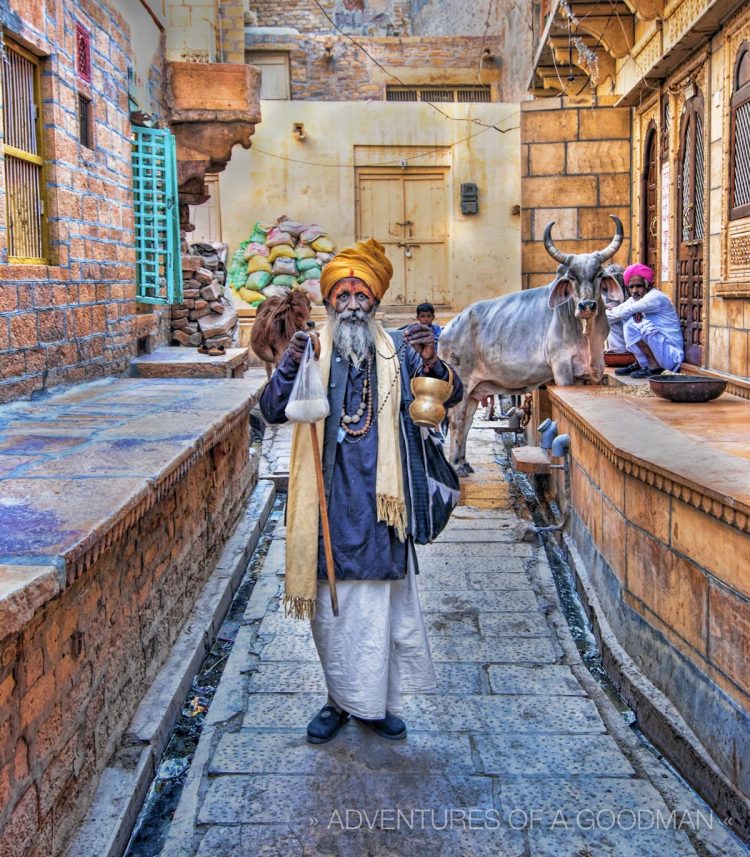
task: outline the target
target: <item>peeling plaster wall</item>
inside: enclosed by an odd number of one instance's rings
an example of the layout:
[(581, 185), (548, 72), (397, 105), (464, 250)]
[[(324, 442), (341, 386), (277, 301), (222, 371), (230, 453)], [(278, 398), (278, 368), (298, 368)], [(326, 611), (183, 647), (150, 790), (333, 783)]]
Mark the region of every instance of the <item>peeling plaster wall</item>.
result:
[[(426, 106), (379, 102), (367, 103), (262, 101), (263, 122), (257, 127), (251, 150), (235, 152), (225, 171), (220, 174), (222, 233), (232, 253), (248, 237), (255, 220), (272, 220), (285, 213), (292, 219), (323, 224), (339, 249), (354, 241), (356, 232), (355, 171), (355, 146), (420, 147), (427, 151), (462, 140), (472, 133), (477, 135), (448, 151), (448, 272), (453, 308), (460, 309), (474, 301), (518, 290), (521, 283), (520, 244), (520, 217), (510, 211), (520, 200), (519, 130), (503, 134), (458, 122), (447, 121)], [(518, 105), (500, 104), (441, 105), (455, 115), (465, 115), (470, 107), (472, 117), (510, 128), (518, 125)], [(474, 217), (461, 215), (459, 205), (459, 183), (474, 182), (480, 187), (480, 213)], [(302, 145), (292, 138), (292, 124), (302, 121), (308, 138)], [(414, 164), (431, 165), (435, 161), (415, 159)], [(394, 157), (389, 150), (378, 162)], [(310, 162), (340, 166), (306, 166)]]

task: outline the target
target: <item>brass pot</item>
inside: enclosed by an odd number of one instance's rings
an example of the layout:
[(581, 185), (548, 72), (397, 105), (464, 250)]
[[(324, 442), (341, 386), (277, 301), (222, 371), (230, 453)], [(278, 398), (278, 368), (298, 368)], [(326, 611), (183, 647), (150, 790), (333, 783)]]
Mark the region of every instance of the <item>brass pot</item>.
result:
[(415, 398), (409, 406), (409, 413), (412, 420), (416, 425), (433, 428), (438, 428), (445, 417), (446, 411), (444, 404), (451, 394), (453, 385), (452, 381), (453, 375), (449, 369), (449, 377), (447, 381), (424, 376), (415, 377), (411, 379), (411, 391)]

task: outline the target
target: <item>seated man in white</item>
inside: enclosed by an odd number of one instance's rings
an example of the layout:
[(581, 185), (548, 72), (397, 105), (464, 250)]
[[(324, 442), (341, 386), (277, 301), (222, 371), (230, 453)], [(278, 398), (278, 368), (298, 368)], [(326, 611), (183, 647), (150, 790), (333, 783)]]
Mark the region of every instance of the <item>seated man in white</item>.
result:
[(632, 296), (621, 304), (605, 310), (610, 323), (622, 321), (626, 349), (636, 357), (637, 364), (616, 369), (615, 374), (641, 378), (661, 374), (663, 370), (678, 371), (684, 358), (682, 331), (678, 316), (670, 300), (663, 292), (653, 288), (654, 272), (647, 266), (640, 263), (625, 268), (623, 279)]
[[(608, 322), (610, 330), (605, 343), (605, 353), (618, 354), (628, 354), (627, 348), (626, 348), (622, 321), (613, 321)], [(629, 297), (629, 293), (627, 288), (624, 284), (623, 274), (624, 270), (623, 267), (617, 264), (610, 264), (604, 270), (606, 275), (615, 279), (621, 287), (624, 296), (622, 301), (612, 299), (608, 295), (604, 297), (606, 309), (611, 309), (617, 306)]]

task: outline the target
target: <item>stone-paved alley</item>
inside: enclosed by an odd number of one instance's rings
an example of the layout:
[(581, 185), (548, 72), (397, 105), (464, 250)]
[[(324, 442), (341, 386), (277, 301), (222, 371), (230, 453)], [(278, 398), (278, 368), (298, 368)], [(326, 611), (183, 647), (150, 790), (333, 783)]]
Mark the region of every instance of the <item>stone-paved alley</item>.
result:
[[(162, 855), (211, 857), (237, 855), (437, 855), (548, 855), (552, 857), (739, 855), (747, 853), (703, 804), (636, 734), (584, 666), (561, 612), (550, 566), (527, 521), (514, 511), (512, 492), (497, 463), (506, 450), (490, 426), (472, 430), (469, 454), (478, 472), (464, 483), (462, 504), (438, 543), (420, 549), (420, 591), (440, 686), (438, 695), (409, 695), (404, 714), (410, 732), (405, 742), (389, 742), (350, 722), (331, 743), (315, 747), (305, 741), (305, 726), (325, 700), (324, 680), (307, 623), (285, 620), (280, 610), (285, 532), (279, 522), (211, 709)], [(276, 443), (286, 443), (284, 432), (275, 432)]]

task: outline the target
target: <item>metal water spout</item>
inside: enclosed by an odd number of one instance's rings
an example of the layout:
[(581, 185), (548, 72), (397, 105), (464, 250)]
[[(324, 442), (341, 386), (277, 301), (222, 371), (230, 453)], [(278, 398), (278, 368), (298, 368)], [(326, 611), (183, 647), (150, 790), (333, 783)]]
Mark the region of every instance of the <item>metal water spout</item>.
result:
[(554, 458), (559, 458), (563, 456), (568, 452), (570, 445), (570, 437), (567, 433), (566, 434), (558, 435), (552, 440), (550, 456)]
[(551, 449), (553, 441), (557, 434), (557, 423), (547, 417), (539, 426), (538, 430), (540, 437), (540, 447), (543, 449)]
[[(539, 427), (540, 435), (544, 427), (545, 436), (551, 432), (550, 447), (545, 447), (545, 438), (541, 441), (542, 448), (549, 448), (550, 457), (556, 459), (563, 459), (562, 463), (549, 465), (551, 470), (562, 470), (564, 475), (563, 492), (563, 516), (555, 525), (534, 528), (536, 532), (551, 532), (560, 531), (565, 528), (570, 514), (571, 504), (571, 486), (570, 463), (570, 438), (569, 434), (554, 435), (557, 427), (554, 421), (546, 420)], [(550, 425), (545, 427), (546, 422)]]

